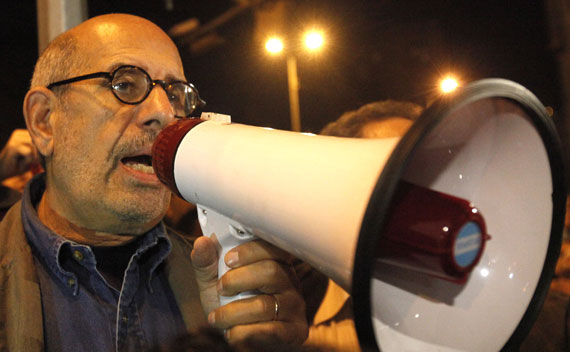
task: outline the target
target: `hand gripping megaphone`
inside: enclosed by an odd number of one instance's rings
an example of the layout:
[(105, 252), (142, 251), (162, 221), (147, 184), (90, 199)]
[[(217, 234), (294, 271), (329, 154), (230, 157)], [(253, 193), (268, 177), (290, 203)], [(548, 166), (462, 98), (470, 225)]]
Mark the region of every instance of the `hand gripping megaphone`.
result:
[(224, 122), (189, 119), (176, 122), (162, 130), (153, 147), (153, 165), (159, 178), (183, 198), (198, 205), (199, 218), (205, 235), (225, 233), (229, 239), (221, 246), (232, 246), (257, 236), (297, 256), (328, 276), (352, 294), (356, 329), (362, 349), (390, 351), (494, 351), (516, 347), (529, 331), (545, 299), (560, 249), (566, 194), (562, 153), (558, 136), (543, 106), (531, 92), (516, 83), (499, 79), (489, 79), (470, 84), (451, 96), (443, 98), (427, 109), (402, 138), (356, 139), (309, 135)]

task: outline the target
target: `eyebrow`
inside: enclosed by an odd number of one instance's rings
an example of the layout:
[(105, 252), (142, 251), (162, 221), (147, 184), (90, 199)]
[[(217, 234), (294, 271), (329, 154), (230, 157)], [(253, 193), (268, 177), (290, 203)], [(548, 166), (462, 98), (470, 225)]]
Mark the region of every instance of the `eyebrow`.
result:
[[(110, 66), (107, 72), (112, 72), (122, 66), (135, 66), (140, 68), (146, 72), (148, 73), (148, 68), (143, 65), (123, 62), (117, 62)], [(174, 81), (188, 83), (188, 81), (184, 78), (186, 77), (179, 78), (169, 73), (167, 73), (166, 78), (165, 76), (163, 80), (166, 82), (176, 82)], [(156, 80), (156, 77), (151, 77), (151, 79)]]
[(130, 66), (128, 65), (137, 66), (135, 65), (129, 64), (122, 62), (117, 62), (119, 63), (115, 63), (107, 69), (107, 72), (113, 72), (117, 69), (122, 66)]

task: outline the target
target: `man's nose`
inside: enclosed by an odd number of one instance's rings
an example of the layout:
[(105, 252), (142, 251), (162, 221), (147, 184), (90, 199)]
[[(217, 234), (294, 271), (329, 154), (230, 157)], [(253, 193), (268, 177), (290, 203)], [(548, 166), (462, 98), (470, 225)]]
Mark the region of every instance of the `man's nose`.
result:
[(137, 119), (137, 123), (144, 129), (152, 128), (161, 129), (174, 119), (174, 110), (169, 100), (166, 92), (160, 84), (155, 84), (146, 99), (140, 103)]

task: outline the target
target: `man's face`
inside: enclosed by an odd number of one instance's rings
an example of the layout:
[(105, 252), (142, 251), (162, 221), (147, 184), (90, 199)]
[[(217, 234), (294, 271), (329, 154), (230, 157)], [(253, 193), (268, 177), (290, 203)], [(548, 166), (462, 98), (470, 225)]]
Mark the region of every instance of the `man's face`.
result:
[[(54, 149), (48, 173), (48, 191), (61, 214), (77, 226), (96, 231), (123, 234), (141, 234), (159, 222), (166, 211), (170, 200), (170, 192), (159, 182), (150, 165), (151, 146), (156, 136), (164, 126), (173, 120), (173, 111), (162, 87), (156, 86), (145, 101), (137, 105), (127, 105), (117, 100), (108, 87), (108, 80), (96, 78), (67, 85), (63, 107), (55, 111), (53, 143)], [(180, 59), (175, 46), (167, 39), (165, 34), (152, 27), (137, 26), (129, 23), (101, 23), (88, 32), (78, 34), (81, 43), (89, 43), (89, 48), (81, 48), (87, 52), (89, 70), (78, 75), (102, 71), (109, 72), (121, 65), (135, 65), (147, 71), (151, 78), (168, 81), (185, 79)]]

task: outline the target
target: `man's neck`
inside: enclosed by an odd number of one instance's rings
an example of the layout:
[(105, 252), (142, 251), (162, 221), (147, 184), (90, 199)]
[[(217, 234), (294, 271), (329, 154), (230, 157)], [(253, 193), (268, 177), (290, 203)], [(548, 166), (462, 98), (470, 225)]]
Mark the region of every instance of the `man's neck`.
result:
[(130, 242), (136, 238), (136, 236), (130, 235), (120, 235), (101, 232), (84, 228), (72, 223), (58, 213), (50, 205), (46, 191), (43, 195), (37, 207), (38, 216), (41, 222), (57, 234), (69, 240), (82, 244), (93, 246), (119, 246)]

